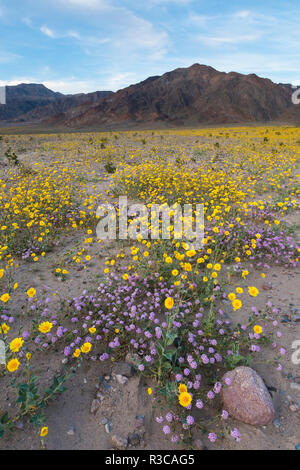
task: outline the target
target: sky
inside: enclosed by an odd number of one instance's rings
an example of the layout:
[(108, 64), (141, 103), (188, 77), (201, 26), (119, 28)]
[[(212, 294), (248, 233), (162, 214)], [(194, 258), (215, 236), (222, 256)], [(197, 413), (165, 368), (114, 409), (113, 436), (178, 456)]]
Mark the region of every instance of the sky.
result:
[(277, 82), (300, 84), (300, 9), (299, 0), (248, 0), (244, 1), (230, 0), (224, 1), (208, 0), (12, 0), (0, 0), (0, 86), (22, 83), (41, 83), (53, 90), (68, 93), (90, 92), (98, 90), (117, 90), (155, 75), (159, 75), (179, 67), (188, 67), (195, 63), (206, 64), (224, 72), (236, 71), (244, 74), (253, 73)]

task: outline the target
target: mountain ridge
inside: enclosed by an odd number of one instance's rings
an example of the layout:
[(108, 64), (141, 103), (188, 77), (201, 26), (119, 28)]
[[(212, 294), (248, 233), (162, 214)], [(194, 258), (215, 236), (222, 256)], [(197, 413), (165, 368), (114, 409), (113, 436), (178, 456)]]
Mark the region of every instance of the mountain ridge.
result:
[[(160, 75), (149, 77), (140, 82), (114, 92), (100, 91), (86, 94), (66, 95), (54, 92), (41, 85), (18, 85), (13, 92), (7, 93), (8, 99), (10, 94), (14, 96), (19, 107), (16, 111), (12, 122), (37, 123), (43, 126), (58, 127), (74, 129), (97, 128), (105, 129), (122, 126), (146, 125), (165, 126), (195, 126), (205, 124), (228, 124), (252, 122), (267, 122), (285, 119), (289, 122), (297, 122), (299, 115), (299, 106), (292, 103), (291, 96), (294, 90), (291, 84), (273, 83), (269, 78), (262, 78), (253, 73), (246, 75), (234, 71), (227, 73), (202, 64), (194, 64), (190, 67), (178, 68)], [(3, 115), (3, 105), (0, 109), (0, 122)], [(32, 91), (36, 90), (36, 97), (32, 96)], [(20, 104), (23, 98), (24, 104)]]
[(65, 95), (59, 92), (54, 92), (42, 84), (30, 84), (22, 83), (15, 86), (6, 86), (6, 104), (0, 106), (0, 121), (15, 123), (37, 122), (49, 118), (49, 116), (65, 112), (70, 109), (86, 102), (92, 103), (95, 100), (99, 100), (107, 96), (113, 92), (109, 91), (98, 91), (86, 94), (82, 93), (71, 95)]
[(220, 72), (209, 66), (195, 64), (187, 68), (179, 68), (159, 76), (150, 77), (143, 81), (120, 90), (87, 109), (78, 107), (73, 109), (56, 119), (52, 116), (51, 124), (56, 123), (69, 128), (86, 128), (98, 126), (104, 129), (119, 125), (146, 124), (157, 123), (177, 126), (207, 124), (224, 124), (250, 122), (266, 122), (276, 120), (292, 106), (291, 91), (288, 86), (277, 84), (266, 78), (261, 78), (254, 74), (245, 75), (235, 72)]

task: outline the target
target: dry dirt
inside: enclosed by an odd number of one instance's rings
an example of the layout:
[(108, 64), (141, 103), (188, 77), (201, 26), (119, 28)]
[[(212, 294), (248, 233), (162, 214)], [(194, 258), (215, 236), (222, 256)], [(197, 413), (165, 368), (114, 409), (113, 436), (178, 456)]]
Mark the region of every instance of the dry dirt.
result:
[[(134, 376), (121, 386), (111, 374), (111, 364), (96, 363), (82, 366), (78, 373), (67, 383), (67, 391), (49, 404), (45, 411), (47, 425), (49, 429), (46, 444), (46, 449), (108, 449), (112, 448), (111, 435), (118, 434), (126, 436), (136, 430), (136, 416), (145, 416), (145, 433), (140, 442), (133, 448), (157, 450), (179, 448), (163, 436), (160, 425), (155, 422), (155, 416), (161, 413), (161, 409), (168, 410), (165, 403), (157, 403), (146, 392), (149, 383), (145, 383)], [(281, 372), (259, 362), (254, 367), (264, 380), (271, 392), (276, 410), (276, 423), (266, 427), (257, 428), (231, 420), (232, 427), (237, 426), (242, 435), (242, 441), (238, 443), (226, 438), (213, 444), (199, 434), (208, 449), (294, 449), (300, 442), (300, 411), (292, 412), (289, 405), (294, 402), (300, 406), (300, 364), (292, 364), (293, 341), (300, 340), (300, 322), (292, 321), (293, 310), (300, 309), (300, 269), (286, 269), (282, 267), (272, 267), (268, 272), (265, 281), (261, 280), (261, 285), (257, 284), (258, 273), (254, 270), (247, 279), (247, 285), (251, 279), (261, 292), (256, 304), (258, 308), (264, 309), (267, 301), (271, 301), (280, 311), (279, 318), (285, 322), (281, 324), (282, 335), (280, 342), (287, 352), (282, 360), (283, 368)], [(20, 268), (16, 271), (15, 278), (23, 291), (28, 285), (39, 289), (44, 286), (44, 298), (51, 292), (56, 292), (59, 298), (69, 299), (80, 294), (84, 289), (93, 290), (103, 277), (104, 262), (106, 257), (112, 257), (117, 248), (111, 243), (94, 246), (91, 253), (94, 260), (86, 270), (78, 272), (74, 271), (67, 281), (61, 282), (53, 274), (53, 267), (57, 265), (58, 259), (82, 241), (77, 238), (63, 237), (56, 249), (36, 265), (20, 261)], [(40, 440), (36, 433), (32, 433), (32, 426), (20, 421), (13, 436), (8, 436), (0, 442), (0, 449), (40, 449)], [(100, 391), (103, 397), (99, 409), (93, 415), (90, 410), (92, 402), (101, 388), (101, 380), (107, 376), (108, 389)], [(46, 355), (40, 359), (40, 368), (49, 372), (61, 368), (60, 359), (54, 358), (51, 365)], [(234, 322), (236, 318), (225, 301), (223, 309)], [(288, 216), (289, 223), (300, 224), (297, 216)], [(16, 299), (15, 308), (19, 309), (22, 305), (22, 297)], [(266, 348), (263, 355), (263, 360), (271, 357), (270, 351)], [(264, 282), (271, 282), (272, 289), (264, 290)], [(28, 163), (34, 155), (28, 154), (22, 157)], [(105, 427), (105, 418), (110, 424), (110, 434)], [(299, 229), (296, 235), (300, 238)], [(103, 184), (102, 189), (107, 189)]]

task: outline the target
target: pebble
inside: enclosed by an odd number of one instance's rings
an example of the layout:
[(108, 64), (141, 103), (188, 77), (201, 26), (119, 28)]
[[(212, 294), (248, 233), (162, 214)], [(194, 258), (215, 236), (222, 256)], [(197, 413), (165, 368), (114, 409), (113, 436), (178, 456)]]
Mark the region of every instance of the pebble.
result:
[(128, 382), (128, 378), (122, 375), (117, 374), (116, 377), (117, 380), (119, 384), (124, 385)]
[(277, 428), (279, 428), (281, 425), (280, 421), (277, 417), (273, 422), (274, 426)]
[(300, 391), (300, 384), (295, 383), (291, 383), (290, 386), (293, 390), (295, 390)]
[(135, 422), (135, 427), (138, 429), (144, 427), (145, 423), (145, 416), (141, 415), (137, 416), (136, 415)]
[(109, 422), (105, 424), (105, 430), (107, 434), (109, 434), (111, 430), (110, 423)]
[(290, 405), (289, 408), (292, 412), (297, 412), (299, 410), (299, 406), (295, 403), (294, 403)]
[(285, 314), (282, 318), (281, 323), (289, 323), (291, 322), (290, 318), (286, 315)]
[(111, 387), (111, 386), (107, 381), (105, 378), (101, 377), (99, 377), (100, 385), (101, 387), (105, 389), (106, 392), (110, 391)]
[(139, 434), (135, 433), (129, 433), (128, 436), (128, 444), (132, 446), (136, 446), (139, 445), (140, 441), (140, 437)]
[(92, 402), (90, 412), (93, 414), (95, 414), (98, 410), (99, 409), (101, 404), (99, 400), (98, 399), (94, 399)]
[(128, 363), (132, 364), (136, 366), (139, 364), (140, 360), (140, 358), (138, 354), (134, 353), (128, 353), (126, 356), (125, 361)]
[(104, 397), (102, 393), (98, 391), (96, 395), (99, 400), (102, 401), (104, 400)]
[(67, 431), (67, 435), (71, 436), (75, 434), (75, 427), (72, 427)]
[(0, 367), (1, 369), (5, 369), (6, 363), (6, 359), (5, 344), (3, 340), (0, 340)]
[(263, 290), (272, 290), (273, 288), (271, 283), (269, 282), (264, 282), (263, 285)]
[(127, 438), (120, 435), (113, 435), (112, 438), (112, 443), (114, 448), (119, 449), (125, 449), (128, 445), (128, 440)]

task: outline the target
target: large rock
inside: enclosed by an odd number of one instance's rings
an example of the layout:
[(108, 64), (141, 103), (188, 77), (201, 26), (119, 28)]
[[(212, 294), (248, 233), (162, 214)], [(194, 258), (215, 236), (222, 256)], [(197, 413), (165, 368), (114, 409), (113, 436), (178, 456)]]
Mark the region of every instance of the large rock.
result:
[[(248, 424), (256, 426), (268, 425), (273, 421), (275, 412), (271, 397), (263, 381), (257, 373), (252, 369), (248, 367), (237, 367), (237, 368), (225, 374), (223, 378), (224, 386), (222, 390), (222, 396), (225, 410), (234, 418)], [(231, 378), (231, 385), (225, 385), (225, 378)]]

